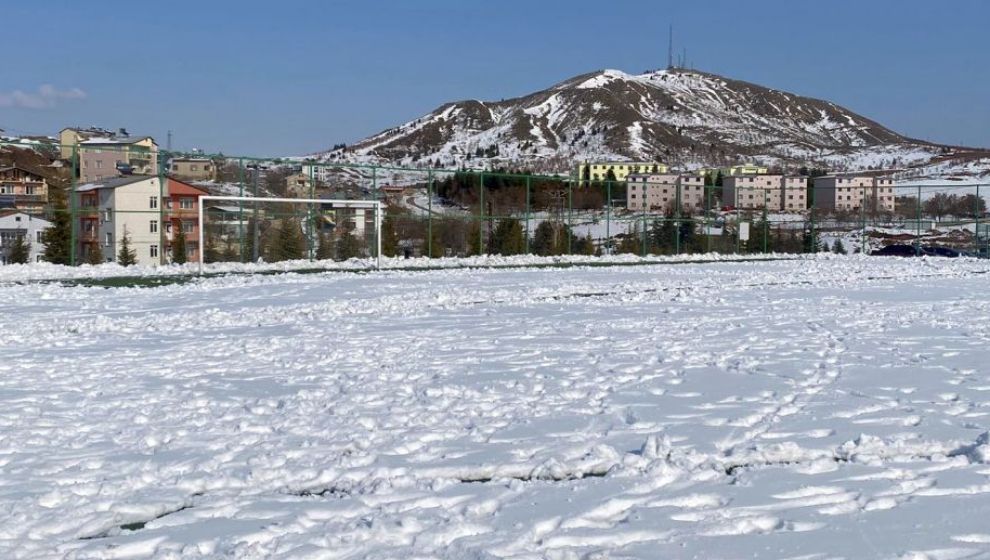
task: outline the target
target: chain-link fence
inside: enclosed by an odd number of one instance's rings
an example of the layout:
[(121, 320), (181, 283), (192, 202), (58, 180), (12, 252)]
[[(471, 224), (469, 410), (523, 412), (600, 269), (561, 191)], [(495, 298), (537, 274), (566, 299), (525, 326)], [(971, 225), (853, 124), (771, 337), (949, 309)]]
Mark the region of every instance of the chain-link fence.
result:
[[(0, 212), (27, 214), (45, 234), (23, 234), (37, 245), (35, 259), (75, 264), (109, 262), (151, 265), (188, 262), (270, 262), (295, 259), (328, 260), (383, 256), (556, 255), (670, 255), (714, 252), (727, 254), (836, 252), (988, 256), (990, 230), (985, 196), (990, 185), (947, 183), (899, 185), (875, 173), (808, 178), (771, 175), (724, 177), (711, 173), (635, 175), (623, 181), (577, 179), (578, 173), (565, 176), (370, 165), (302, 159), (231, 157), (159, 150), (149, 138), (101, 138), (35, 147), (32, 157), (8, 166), (16, 169), (0, 178)], [(382, 201), (382, 217), (369, 208), (345, 208), (330, 201)], [(19, 234), (0, 227), (0, 245), (5, 261)]]

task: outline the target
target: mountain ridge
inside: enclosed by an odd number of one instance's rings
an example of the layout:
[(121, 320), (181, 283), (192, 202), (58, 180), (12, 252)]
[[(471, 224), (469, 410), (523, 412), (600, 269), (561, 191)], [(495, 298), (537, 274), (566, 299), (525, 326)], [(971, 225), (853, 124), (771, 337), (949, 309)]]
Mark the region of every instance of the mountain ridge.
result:
[(597, 70), (568, 78), (539, 91), (500, 101), (469, 99), (443, 103), (433, 111), (342, 148), (314, 154), (319, 160), (330, 161), (397, 164), (424, 167), (511, 167), (547, 171), (568, 170), (580, 161), (636, 159), (663, 161), (685, 169), (728, 164), (744, 160), (759, 160), (771, 165), (816, 165), (839, 169), (912, 168), (959, 153), (971, 157), (982, 150), (941, 145), (905, 136), (835, 103), (701, 71), (673, 68), (632, 74), (613, 69)]

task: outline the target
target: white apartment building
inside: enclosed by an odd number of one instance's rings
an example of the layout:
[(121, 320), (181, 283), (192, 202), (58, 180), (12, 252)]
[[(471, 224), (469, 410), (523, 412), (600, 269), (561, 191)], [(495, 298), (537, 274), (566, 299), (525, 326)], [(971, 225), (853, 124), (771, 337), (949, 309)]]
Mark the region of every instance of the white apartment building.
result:
[(79, 213), (77, 258), (82, 262), (86, 261), (91, 251), (99, 251), (105, 263), (116, 261), (121, 241), (127, 234), (136, 253), (138, 265), (155, 265), (163, 263), (163, 196), (169, 196), (162, 191), (158, 178), (153, 176), (126, 176), (78, 185), (75, 190), (76, 204)]
[(626, 188), (627, 208), (635, 210), (675, 211), (679, 200), (682, 213), (705, 207), (704, 195), (704, 176), (697, 175), (657, 173), (651, 174), (631, 174), (626, 177), (627, 184)]
[(29, 262), (42, 262), (45, 246), (43, 240), (44, 231), (51, 227), (51, 223), (45, 220), (17, 210), (0, 211), (0, 264), (7, 264), (9, 251), (19, 237), (25, 238), (30, 245)]
[(792, 176), (761, 174), (743, 174), (723, 177), (722, 196), (722, 204), (741, 209), (763, 209), (777, 211), (802, 211), (807, 209), (807, 178), (802, 176)]
[(832, 176), (816, 177), (814, 181), (814, 207), (824, 209), (846, 211), (858, 211), (863, 210), (875, 212), (893, 212), (895, 207), (894, 198), (894, 184), (892, 179), (869, 176)]

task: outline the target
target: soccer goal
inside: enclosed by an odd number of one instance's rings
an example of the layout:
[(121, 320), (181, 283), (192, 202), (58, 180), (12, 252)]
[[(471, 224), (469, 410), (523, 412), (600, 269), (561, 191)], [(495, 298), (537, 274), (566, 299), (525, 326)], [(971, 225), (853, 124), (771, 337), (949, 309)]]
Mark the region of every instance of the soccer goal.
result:
[[(381, 268), (381, 246), (382, 202), (363, 200), (285, 198), (207, 195), (199, 197), (198, 212), (198, 246), (186, 254), (198, 254), (199, 272), (207, 262), (273, 262), (302, 259), (315, 260), (345, 260), (356, 257), (374, 258), (376, 268)], [(179, 224), (183, 231), (175, 235), (184, 235), (188, 224)]]

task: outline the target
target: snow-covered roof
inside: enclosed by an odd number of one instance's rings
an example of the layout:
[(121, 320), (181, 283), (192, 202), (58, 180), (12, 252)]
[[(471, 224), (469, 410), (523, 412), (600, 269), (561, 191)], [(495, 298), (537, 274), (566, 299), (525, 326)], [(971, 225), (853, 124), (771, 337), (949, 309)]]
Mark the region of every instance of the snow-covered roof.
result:
[(158, 178), (154, 176), (140, 175), (127, 176), (117, 177), (100, 181), (90, 182), (76, 186), (76, 192), (86, 192), (95, 190), (121, 187), (127, 185)]

